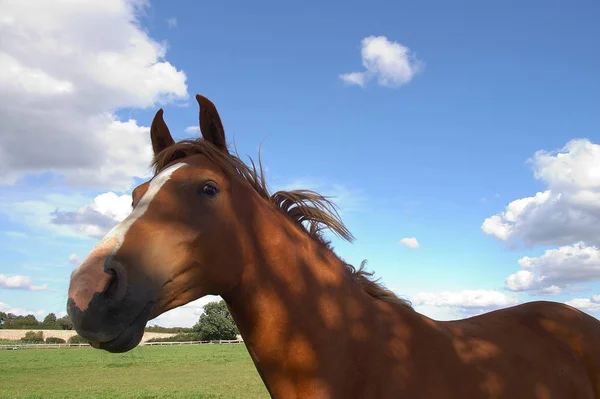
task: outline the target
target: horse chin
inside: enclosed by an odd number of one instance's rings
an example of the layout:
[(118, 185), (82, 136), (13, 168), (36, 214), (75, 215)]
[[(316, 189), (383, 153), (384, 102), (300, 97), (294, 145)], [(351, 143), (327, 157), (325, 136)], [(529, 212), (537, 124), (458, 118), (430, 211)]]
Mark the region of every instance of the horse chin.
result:
[(130, 324), (116, 337), (110, 341), (102, 342), (90, 342), (90, 345), (98, 349), (102, 349), (112, 353), (121, 353), (129, 351), (134, 348), (140, 343), (144, 333), (144, 329), (149, 319), (149, 317), (152, 306), (148, 305), (138, 316), (134, 321)]

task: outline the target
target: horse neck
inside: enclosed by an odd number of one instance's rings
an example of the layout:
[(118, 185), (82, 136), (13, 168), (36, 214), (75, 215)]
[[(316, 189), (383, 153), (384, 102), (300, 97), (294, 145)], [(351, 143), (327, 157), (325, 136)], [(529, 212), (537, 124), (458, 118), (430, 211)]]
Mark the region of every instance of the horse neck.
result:
[(224, 296), (252, 358), (265, 384), (274, 397), (315, 397), (328, 396), (327, 391), (334, 383), (332, 379), (342, 379), (336, 384), (347, 384), (349, 376), (358, 372), (357, 359), (374, 350), (368, 346), (371, 339), (381, 338), (381, 332), (393, 328), (388, 321), (402, 311), (401, 307), (379, 301), (366, 294), (360, 286), (352, 280), (343, 263), (332, 251), (306, 234), (281, 215), (269, 214), (257, 219), (252, 232), (259, 232), (250, 242), (242, 281), (232, 292)]

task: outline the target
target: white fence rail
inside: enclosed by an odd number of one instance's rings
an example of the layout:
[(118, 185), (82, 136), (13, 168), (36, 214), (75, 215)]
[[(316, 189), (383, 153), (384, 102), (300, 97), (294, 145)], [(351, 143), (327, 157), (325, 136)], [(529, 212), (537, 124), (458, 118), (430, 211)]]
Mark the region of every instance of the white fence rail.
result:
[[(40, 349), (56, 349), (79, 348), (91, 348), (90, 344), (76, 344), (62, 343), (60, 344), (0, 344), (0, 350)], [(161, 346), (184, 345), (220, 344), (240, 344), (244, 342), (243, 340), (213, 340), (209, 341), (195, 341), (173, 342), (150, 342), (140, 343), (139, 346)]]
[(74, 344), (62, 343), (60, 344), (0, 344), (0, 350), (6, 350), (29, 349), (51, 349), (72, 348), (79, 348), (92, 347), (88, 344)]
[(194, 341), (172, 342), (145, 342), (139, 346), (153, 346), (174, 345), (185, 345), (208, 344), (239, 344), (245, 342), (242, 340), (214, 340), (210, 341)]

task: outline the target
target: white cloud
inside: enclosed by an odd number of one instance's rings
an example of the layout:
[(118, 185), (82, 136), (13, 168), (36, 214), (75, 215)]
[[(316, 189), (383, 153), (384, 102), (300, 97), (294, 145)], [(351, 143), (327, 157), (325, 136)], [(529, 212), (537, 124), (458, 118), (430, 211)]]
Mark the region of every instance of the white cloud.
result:
[(515, 200), (508, 204), (504, 211), (486, 219), (481, 227), (484, 232), (510, 244), (522, 242), (529, 247), (540, 245), (570, 245), (581, 241), (589, 245), (600, 245), (600, 145), (593, 143), (586, 139), (577, 139), (569, 142), (559, 151), (555, 152), (538, 151), (529, 162), (532, 163), (535, 178), (544, 182), (548, 189), (533, 196)]
[(78, 265), (81, 261), (81, 260), (77, 254), (74, 253), (70, 255), (68, 259), (70, 263)]
[(600, 281), (600, 250), (594, 246), (587, 246), (582, 241), (570, 246), (562, 246), (557, 249), (546, 250), (540, 257), (524, 257), (519, 260), (519, 265), (523, 269), (511, 275), (506, 279), (505, 288), (512, 291), (529, 291), (538, 294), (558, 295), (566, 288), (576, 283)]
[(1, 312), (10, 313), (14, 314), (18, 316), (23, 316), (27, 315), (32, 314), (38, 318), (39, 319), (47, 314), (46, 310), (42, 310), (32, 311), (21, 308), (16, 308), (2, 302), (0, 302), (0, 310)]
[(35, 231), (49, 236), (74, 237), (81, 237), (68, 226), (63, 226), (52, 223), (53, 218), (52, 214), (58, 209), (75, 209), (82, 206), (90, 200), (83, 195), (71, 193), (67, 194), (49, 193), (38, 199), (19, 200), (9, 197), (4, 198), (0, 197), (0, 213), (4, 214), (8, 219), (16, 223), (22, 224)]
[(372, 79), (376, 79), (379, 86), (392, 87), (398, 87), (407, 83), (414, 78), (414, 76), (422, 70), (423, 66), (422, 62), (416, 59), (408, 48), (399, 43), (390, 41), (384, 36), (371, 36), (364, 38), (361, 42), (361, 51), (362, 63), (366, 70), (362, 72), (353, 72), (340, 75), (340, 77), (345, 83), (357, 85), (363, 87)]
[(128, 193), (120, 196), (112, 192), (106, 192), (95, 197), (92, 204), (81, 208), (77, 212), (55, 210), (52, 214), (53, 216), (52, 223), (59, 225), (68, 225), (72, 226), (81, 233), (87, 236), (95, 238), (101, 238), (117, 224), (126, 218), (132, 210), (131, 205), (132, 197)]
[(173, 28), (177, 27), (177, 19), (173, 17), (172, 18), (168, 18), (166, 21), (169, 28)]
[(135, 120), (121, 121), (114, 116), (115, 110), (122, 108), (144, 108), (188, 98), (185, 75), (165, 60), (166, 46), (151, 39), (137, 21), (138, 12), (149, 4), (143, 0), (121, 0), (62, 2), (32, 1), (0, 1), (0, 90), (5, 101), (0, 102), (0, 157), (3, 161), (0, 177), (0, 184), (11, 184), (24, 175), (51, 172), (63, 174), (72, 185), (125, 190), (132, 182), (132, 176), (148, 177), (151, 151), (147, 127), (140, 127)]
[(524, 257), (518, 261), (522, 269), (508, 277), (505, 282), (505, 288), (514, 291), (525, 291), (537, 295), (558, 295), (566, 289), (574, 290), (577, 283), (600, 281), (600, 146), (587, 139), (575, 139), (570, 141), (560, 150), (551, 152), (538, 150), (528, 162), (531, 163), (535, 178), (542, 181), (548, 188), (534, 196), (514, 200), (509, 203), (503, 211), (486, 219), (481, 227), (485, 233), (496, 237), (513, 248), (521, 243), (530, 248), (537, 246), (558, 246), (558, 248), (547, 250), (539, 257)]
[(37, 291), (46, 290), (48, 285), (38, 286), (34, 286), (31, 277), (22, 275), (18, 275), (8, 276), (4, 274), (0, 274), (0, 289), (22, 290)]
[(420, 244), (416, 238), (412, 237), (405, 237), (407, 238), (402, 238), (399, 242), (400, 245), (403, 245), (413, 249), (419, 248)]
[(451, 292), (447, 291), (436, 293), (421, 292), (409, 298), (414, 306), (427, 306), (451, 308), (455, 309), (464, 317), (487, 312), (493, 310), (518, 304), (517, 296), (508, 295), (498, 291), (488, 290), (461, 290), (463, 291)]
[(505, 288), (512, 291), (518, 291), (523, 290), (529, 288), (533, 284), (534, 278), (534, 274), (527, 270), (521, 270), (511, 275), (506, 279), (505, 284)]
[(147, 323), (148, 326), (157, 325), (164, 327), (191, 327), (198, 322), (200, 316), (203, 312), (203, 306), (210, 302), (217, 302), (221, 300), (221, 297), (209, 295), (191, 302), (187, 304), (170, 310)]
[(550, 286), (542, 288), (538, 293), (538, 295), (550, 295), (554, 296), (555, 295), (559, 295), (563, 290), (562, 288), (555, 285), (550, 285)]
[(93, 168), (82, 168), (70, 170), (66, 174), (68, 183), (78, 186), (109, 187), (118, 191), (129, 189), (133, 181), (133, 176), (147, 178), (151, 176), (150, 162), (153, 155), (149, 135), (149, 128), (138, 126), (135, 120), (123, 122), (117, 120), (112, 116), (105, 116), (105, 121), (99, 129), (102, 133), (97, 139), (99, 147), (104, 152), (102, 161)]
[(439, 321), (450, 320), (455, 320), (464, 318), (465, 314), (459, 310), (454, 309), (456, 308), (440, 307), (425, 305), (414, 306), (416, 311), (425, 316)]
[(200, 133), (200, 129), (199, 126), (189, 126), (185, 128), (185, 132), (191, 134), (193, 134)]
[(589, 298), (575, 298), (571, 300), (565, 302), (566, 304), (574, 307), (586, 312), (591, 313), (600, 312), (600, 295), (596, 295)]

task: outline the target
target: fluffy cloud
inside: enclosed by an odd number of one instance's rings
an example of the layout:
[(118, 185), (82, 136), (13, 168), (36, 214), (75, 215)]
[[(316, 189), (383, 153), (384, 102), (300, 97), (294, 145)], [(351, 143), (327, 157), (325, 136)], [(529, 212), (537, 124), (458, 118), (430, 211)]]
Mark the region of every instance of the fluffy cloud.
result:
[(416, 59), (408, 48), (399, 43), (390, 41), (384, 36), (370, 36), (363, 39), (361, 43), (361, 49), (362, 63), (366, 70), (361, 72), (353, 72), (340, 75), (340, 77), (345, 83), (357, 85), (363, 87), (372, 79), (376, 79), (379, 86), (392, 87), (398, 87), (407, 83), (418, 73), (422, 70), (423, 66), (422, 62)]
[(191, 327), (198, 322), (200, 316), (203, 312), (203, 306), (210, 302), (217, 302), (222, 299), (218, 296), (208, 295), (204, 297), (191, 302), (185, 305), (172, 309), (147, 323), (148, 326), (157, 325), (164, 327)]
[(577, 139), (569, 142), (560, 151), (554, 152), (538, 151), (531, 160), (535, 178), (544, 182), (549, 188), (533, 196), (515, 200), (507, 205), (505, 211), (487, 218), (481, 227), (484, 232), (508, 243), (522, 242), (529, 247), (540, 245), (570, 245), (576, 242), (582, 241), (589, 245), (600, 245), (600, 145), (593, 143), (586, 139)]
[[(0, 312), (11, 313), (19, 316), (23, 316), (27, 315), (32, 314), (38, 318), (44, 317), (47, 313), (45, 310), (42, 310), (32, 311), (21, 308), (16, 308), (2, 302), (0, 302)], [(58, 316), (61, 317), (63, 316)]]
[[(70, 227), (59, 225), (52, 223), (53, 218), (52, 213), (57, 209), (77, 209), (90, 201), (88, 197), (76, 193), (70, 192), (69, 194), (49, 193), (37, 198), (22, 200), (23, 196), (18, 195), (16, 199), (11, 196), (4, 198), (0, 194), (0, 212), (11, 221), (17, 223), (21, 224), (41, 234), (47, 235), (47, 237), (71, 237), (76, 238), (81, 236)], [(35, 197), (35, 194), (28, 193), (30, 197)]]
[(165, 60), (166, 46), (151, 39), (137, 21), (137, 16), (147, 4), (144, 0), (118, 0), (67, 2), (49, 2), (41, 0), (22, 1), (11, 0), (0, 3), (0, 87), (4, 101), (0, 102), (0, 156), (4, 166), (0, 172), (0, 184), (11, 184), (24, 174), (37, 174), (50, 171), (64, 175), (70, 184), (124, 190), (130, 185), (132, 176), (147, 177), (151, 151), (147, 128), (138, 126), (135, 120), (120, 121), (113, 114), (119, 108), (146, 108), (188, 97), (185, 74)]
[(403, 245), (413, 249), (419, 248), (420, 244), (416, 238), (412, 237), (408, 237), (406, 238), (402, 238), (399, 242), (400, 245)]
[(511, 246), (521, 243), (528, 247), (554, 245), (560, 248), (547, 250), (540, 257), (524, 257), (518, 261), (522, 269), (508, 277), (505, 282), (505, 288), (512, 291), (526, 291), (538, 295), (556, 295), (577, 283), (600, 281), (600, 172), (600, 146), (586, 139), (577, 139), (569, 142), (560, 150), (555, 152), (539, 151), (528, 161), (532, 164), (535, 178), (542, 181), (548, 189), (533, 196), (515, 200), (508, 204), (504, 211), (486, 219), (480, 228), (487, 234), (492, 235)]
[(600, 250), (594, 246), (588, 246), (581, 241), (571, 246), (563, 246), (556, 249), (546, 250), (541, 257), (524, 257), (519, 260), (519, 265), (523, 269), (509, 276), (505, 283), (505, 288), (512, 291), (532, 291), (538, 294), (558, 295), (566, 288), (576, 283), (600, 281)]
[(589, 298), (575, 298), (571, 300), (564, 302), (568, 305), (572, 306), (581, 310), (589, 313), (593, 313), (600, 312), (600, 295), (596, 295)]
[(484, 313), (493, 310), (518, 304), (517, 296), (508, 295), (501, 292), (490, 290), (461, 290), (463, 291), (451, 292), (448, 291), (436, 293), (431, 293), (423, 292), (411, 297), (410, 300), (414, 306), (427, 306), (451, 308), (457, 311), (464, 317), (472, 315)]
[(185, 128), (185, 132), (188, 133), (194, 134), (198, 134), (200, 133), (200, 129), (199, 126), (189, 126)]
[(108, 192), (95, 197), (92, 204), (81, 208), (76, 212), (56, 210), (52, 214), (53, 218), (51, 222), (57, 225), (70, 225), (79, 232), (87, 236), (94, 238), (101, 238), (113, 227), (120, 222), (125, 219), (132, 209), (131, 206), (132, 196), (127, 194), (119, 196), (112, 192)]
[(48, 285), (38, 286), (34, 286), (32, 280), (29, 276), (19, 275), (8, 276), (4, 274), (0, 274), (0, 289), (22, 290), (37, 291), (46, 290)]

